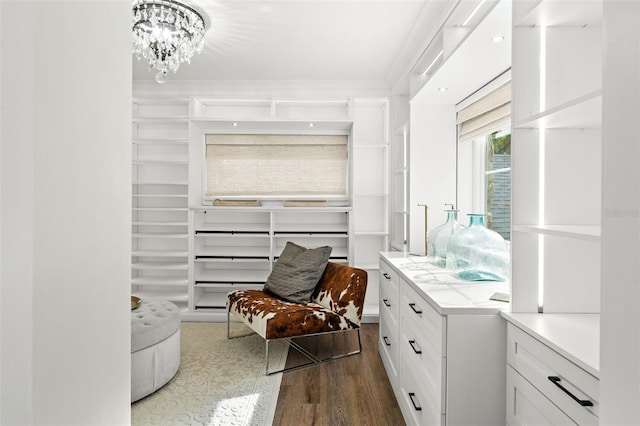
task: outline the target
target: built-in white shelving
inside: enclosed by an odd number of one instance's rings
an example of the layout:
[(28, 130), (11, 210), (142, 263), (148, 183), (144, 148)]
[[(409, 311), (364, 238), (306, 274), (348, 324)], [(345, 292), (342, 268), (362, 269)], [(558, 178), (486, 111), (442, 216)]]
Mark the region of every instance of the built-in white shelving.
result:
[(561, 2), (544, 0), (537, 2), (515, 2), (513, 36), (513, 161), (512, 308), (514, 312), (598, 313), (600, 304), (600, 258), (602, 115), (602, 1)]
[(154, 298), (170, 300), (178, 304), (185, 313), (187, 309), (187, 292), (189, 283), (188, 266), (188, 158), (188, 142), (189, 130), (187, 98), (171, 99), (158, 98), (154, 99), (134, 99), (133, 107), (132, 162), (132, 179), (133, 183), (132, 200), (132, 293), (144, 298)]
[[(368, 270), (370, 279), (364, 317), (378, 318), (378, 251), (388, 250), (389, 238), (389, 102), (387, 98), (339, 99), (249, 99), (191, 96), (187, 97), (139, 98), (134, 100), (132, 147), (133, 151), (132, 292), (147, 297), (166, 298), (180, 303), (184, 316), (194, 319), (221, 320), (228, 290), (239, 288), (261, 288), (287, 241), (293, 241), (306, 247), (333, 246), (331, 260), (350, 264)], [(207, 133), (328, 134), (349, 135), (349, 186), (347, 199), (330, 202), (328, 207), (308, 208), (282, 207), (282, 200), (270, 200), (262, 207), (212, 207), (210, 201), (203, 201), (204, 157), (204, 137)]]
[(206, 313), (218, 317), (225, 316), (226, 293), (238, 289), (262, 288), (270, 274), (272, 266), (289, 240), (306, 247), (317, 247), (327, 245), (333, 247), (330, 260), (336, 262), (349, 263), (349, 207), (305, 208), (271, 207), (241, 207), (235, 208), (210, 206), (192, 209), (194, 228), (192, 253), (193, 265), (193, 284), (190, 290), (190, 311), (196, 314)]

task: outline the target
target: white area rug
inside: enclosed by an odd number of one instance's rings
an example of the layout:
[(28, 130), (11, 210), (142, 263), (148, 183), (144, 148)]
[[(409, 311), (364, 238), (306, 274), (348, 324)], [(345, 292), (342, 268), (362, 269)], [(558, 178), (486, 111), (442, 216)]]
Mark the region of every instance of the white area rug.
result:
[[(227, 340), (226, 323), (181, 323), (181, 363), (176, 376), (165, 386), (156, 392), (131, 405), (131, 422), (132, 426), (217, 425), (268, 425), (272, 423), (282, 377), (282, 373), (266, 376), (264, 371), (265, 351), (265, 341), (259, 336), (254, 334), (250, 336)], [(270, 346), (270, 370), (282, 368), (286, 362), (287, 344), (277, 345), (274, 341)], [(247, 332), (247, 328), (239, 324), (232, 324), (232, 335)]]

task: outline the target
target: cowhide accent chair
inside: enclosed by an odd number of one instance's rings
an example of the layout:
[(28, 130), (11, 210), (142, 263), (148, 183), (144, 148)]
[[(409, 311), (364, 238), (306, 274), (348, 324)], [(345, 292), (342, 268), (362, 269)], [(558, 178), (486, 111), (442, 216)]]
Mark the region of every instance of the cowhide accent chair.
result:
[[(360, 327), (367, 284), (367, 272), (361, 269), (328, 261), (326, 268), (312, 294), (310, 302), (304, 304), (285, 301), (264, 290), (238, 290), (228, 294), (227, 313), (227, 328), (228, 338), (242, 337), (247, 335), (231, 336), (230, 327), (230, 315), (235, 316), (266, 341), (266, 363), (265, 370), (267, 375), (304, 367), (360, 353), (362, 349)], [(291, 339), (298, 337), (349, 331), (357, 331), (358, 349), (353, 351), (321, 359), (310, 353)], [(269, 371), (269, 342), (278, 339), (287, 339), (289, 344), (309, 359), (308, 363), (275, 371)]]

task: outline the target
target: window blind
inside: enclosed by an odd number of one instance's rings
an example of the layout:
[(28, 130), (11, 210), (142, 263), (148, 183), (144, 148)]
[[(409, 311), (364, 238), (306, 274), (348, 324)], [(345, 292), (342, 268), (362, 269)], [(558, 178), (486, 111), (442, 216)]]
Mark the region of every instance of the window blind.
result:
[(459, 141), (463, 141), (473, 139), (500, 129), (510, 125), (511, 115), (511, 83), (507, 82), (486, 95), (477, 101), (460, 110), (457, 114), (458, 136)]
[(347, 135), (337, 135), (208, 134), (206, 138), (206, 197), (299, 198), (347, 198)]

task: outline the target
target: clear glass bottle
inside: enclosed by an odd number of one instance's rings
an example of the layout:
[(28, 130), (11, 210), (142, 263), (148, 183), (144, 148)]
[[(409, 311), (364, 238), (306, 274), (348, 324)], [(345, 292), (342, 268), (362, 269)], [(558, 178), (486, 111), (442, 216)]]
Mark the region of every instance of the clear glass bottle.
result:
[(450, 238), (453, 233), (465, 227), (458, 222), (457, 218), (459, 210), (454, 209), (454, 205), (450, 204), (452, 208), (444, 211), (447, 213), (447, 218), (445, 222), (432, 230), (429, 234), (427, 243), (429, 256), (433, 257), (434, 263), (441, 267), (446, 267), (447, 246)]
[(508, 278), (510, 258), (508, 246), (505, 239), (498, 233), (485, 227), (483, 214), (469, 214), (469, 226), (453, 234), (449, 240), (446, 258), (446, 267), (454, 273), (460, 279), (472, 281), (506, 281)]

